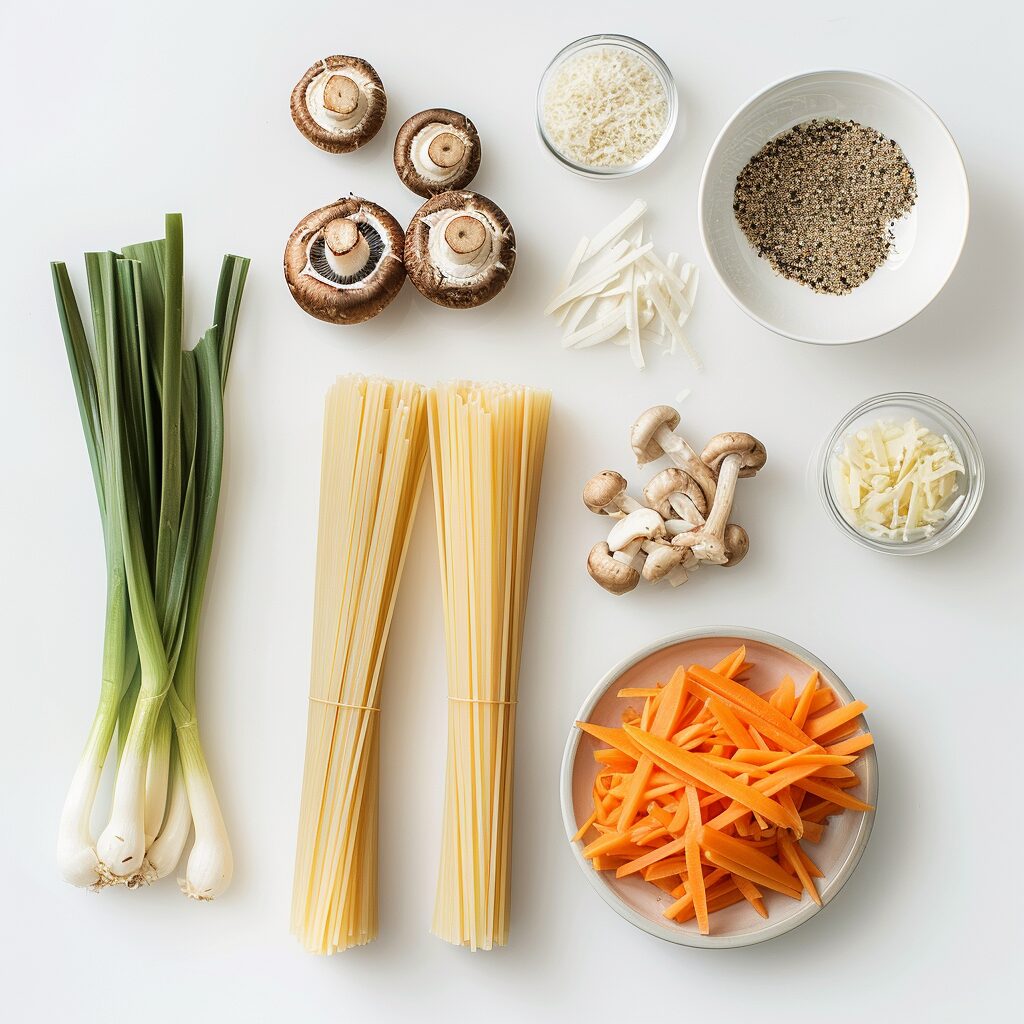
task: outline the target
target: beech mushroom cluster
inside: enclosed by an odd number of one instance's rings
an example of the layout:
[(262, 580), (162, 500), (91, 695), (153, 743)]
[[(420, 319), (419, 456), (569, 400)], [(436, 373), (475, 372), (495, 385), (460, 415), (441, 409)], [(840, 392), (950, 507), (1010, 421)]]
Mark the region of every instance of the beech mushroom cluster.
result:
[(748, 533), (738, 524), (729, 522), (738, 479), (753, 476), (766, 464), (766, 448), (749, 433), (725, 432), (711, 438), (699, 455), (676, 430), (681, 417), (671, 406), (655, 406), (646, 411), (632, 424), (630, 443), (640, 467), (666, 457), (673, 465), (656, 473), (644, 487), (641, 502), (628, 494), (625, 477), (608, 469), (593, 477), (584, 488), (583, 501), (591, 511), (615, 519), (607, 539), (592, 547), (586, 566), (597, 583), (613, 594), (626, 594), (637, 586), (641, 578), (654, 583), (666, 578), (674, 587), (682, 584), (703, 564), (731, 567), (739, 563), (749, 550)]

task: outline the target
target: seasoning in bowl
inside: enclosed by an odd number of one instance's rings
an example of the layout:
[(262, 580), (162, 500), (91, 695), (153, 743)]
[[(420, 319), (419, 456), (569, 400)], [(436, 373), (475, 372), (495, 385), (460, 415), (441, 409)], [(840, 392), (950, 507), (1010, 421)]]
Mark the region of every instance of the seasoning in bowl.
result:
[(893, 223), (910, 212), (917, 198), (915, 175), (898, 143), (855, 121), (829, 119), (804, 122), (774, 137), (749, 160), (736, 179), (733, 208), (739, 225), (751, 246), (783, 277), (805, 285), (821, 294), (846, 295), (869, 279), (888, 258), (894, 242)]
[(538, 101), (538, 122), (543, 139), (559, 159), (575, 169), (598, 176), (612, 176), (639, 170), (657, 156), (675, 125), (675, 94), (670, 73), (658, 56), (637, 40), (619, 36), (592, 36), (571, 44), (557, 55), (542, 79)]
[(940, 435), (911, 418), (903, 423), (883, 419), (847, 434), (840, 448), (833, 452), (831, 464), (836, 497), (844, 518), (859, 532), (883, 541), (904, 543), (932, 536), (958, 509), (965, 499), (959, 484), (965, 470), (959, 451), (948, 435)]

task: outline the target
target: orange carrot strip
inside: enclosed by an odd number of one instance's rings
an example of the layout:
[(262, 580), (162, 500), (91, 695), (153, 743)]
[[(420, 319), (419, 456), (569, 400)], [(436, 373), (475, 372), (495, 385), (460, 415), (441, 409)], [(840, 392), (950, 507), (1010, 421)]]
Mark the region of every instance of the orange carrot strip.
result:
[(720, 854), (710, 851), (706, 851), (705, 856), (709, 863), (732, 873), (746, 878), (761, 887), (771, 889), (798, 901), (801, 897), (801, 891), (791, 886), (781, 884), (774, 879), (763, 875), (744, 864), (732, 860)]
[(629, 738), (625, 732), (625, 728), (612, 728), (585, 722), (577, 721), (576, 726), (586, 733), (606, 743), (638, 762), (643, 753)]
[(575, 842), (581, 840), (584, 836), (596, 822), (597, 814), (595, 810), (586, 820), (574, 836), (572, 841)]
[(796, 843), (795, 847), (798, 854), (800, 856), (812, 878), (823, 878), (824, 874), (815, 863), (803, 848), (800, 843)]
[(645, 880), (651, 881), (657, 878), (672, 878), (686, 873), (685, 856), (679, 857), (670, 856), (649, 866), (643, 872)]
[(751, 786), (742, 784), (706, 762), (701, 756), (680, 749), (670, 742), (639, 730), (632, 726), (626, 726), (626, 731), (629, 738), (649, 753), (656, 762), (668, 770), (678, 769), (695, 779), (704, 787), (736, 801), (759, 814), (764, 818), (784, 827), (798, 828), (800, 819), (794, 820), (779, 804)]
[(764, 903), (763, 896), (761, 892), (754, 883), (740, 875), (732, 875), (731, 877), (738, 890), (751, 905), (760, 916), (767, 919), (768, 913)]
[(726, 699), (739, 708), (743, 708), (767, 722), (777, 730), (801, 742), (803, 746), (810, 745), (812, 741), (792, 721), (747, 687), (717, 673), (712, 672), (700, 666), (692, 666), (689, 672), (703, 686)]
[(689, 814), (686, 832), (684, 836), (684, 849), (687, 866), (688, 886), (691, 891), (694, 911), (701, 934), (709, 934), (710, 930), (705, 886), (700, 861), (699, 831), (701, 827), (701, 813), (696, 789), (691, 786), (686, 786), (686, 797), (689, 808)]
[(843, 790), (826, 782), (820, 782), (810, 778), (805, 778), (793, 783), (807, 791), (842, 807), (865, 812), (874, 810), (873, 806), (857, 799)]
[(743, 664), (745, 657), (745, 645), (738, 648), (719, 662), (712, 670), (725, 676), (729, 676), (731, 672), (738, 668)]
[(813, 900), (819, 907), (823, 905), (821, 898), (810, 876), (806, 866), (796, 850), (793, 842), (787, 835), (779, 838), (779, 847), (783, 857), (787, 860), (795, 872), (801, 883)]
[(855, 700), (832, 711), (815, 717), (808, 720), (805, 726), (805, 732), (813, 740), (824, 736), (858, 717), (868, 708), (863, 701)]
[(811, 712), (812, 702), (818, 688), (818, 672), (814, 671), (806, 682), (793, 710), (790, 717), (793, 722), (797, 727), (802, 729)]
[(624, 877), (642, 870), (659, 861), (685, 850), (686, 837), (684, 836), (667, 843), (633, 860), (629, 861), (618, 868), (616, 872), (616, 877)]
[(832, 754), (847, 755), (855, 754), (873, 745), (873, 737), (871, 733), (864, 733), (826, 747), (827, 751)]
[[(678, 915), (690, 909), (689, 917), (693, 916), (692, 908), (693, 900), (693, 895), (687, 883), (682, 883), (675, 891), (681, 891), (678, 900), (663, 911), (663, 916), (672, 919), (679, 919)], [(706, 880), (702, 878), (703, 885), (709, 883), (713, 885), (727, 877), (728, 872), (720, 869), (711, 872)]]
[(700, 830), (699, 841), (702, 850), (718, 854), (750, 868), (758, 873), (774, 880), (781, 886), (793, 888), (797, 887), (797, 879), (776, 862), (750, 844), (705, 826)]
[(647, 688), (643, 687), (628, 687), (620, 689), (616, 695), (620, 698), (646, 698), (655, 696), (660, 692), (660, 688), (656, 686)]
[(792, 720), (796, 701), (794, 680), (787, 674), (769, 702), (782, 713)]
[(736, 715), (726, 703), (720, 699), (711, 696), (709, 700), (709, 708), (718, 720), (726, 734), (736, 747), (740, 748), (753, 746), (752, 737)]

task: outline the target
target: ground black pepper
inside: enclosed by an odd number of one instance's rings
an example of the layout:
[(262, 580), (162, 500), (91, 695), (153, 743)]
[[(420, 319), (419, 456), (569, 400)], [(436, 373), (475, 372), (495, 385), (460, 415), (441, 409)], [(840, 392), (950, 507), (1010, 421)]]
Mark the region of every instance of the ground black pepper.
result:
[(893, 241), (892, 223), (909, 212), (917, 197), (915, 176), (899, 145), (873, 129), (853, 121), (832, 120), (805, 122), (775, 137), (750, 159), (737, 178), (733, 207), (738, 222), (751, 246), (785, 278), (803, 283), (822, 294), (847, 294), (868, 279), (887, 258)]

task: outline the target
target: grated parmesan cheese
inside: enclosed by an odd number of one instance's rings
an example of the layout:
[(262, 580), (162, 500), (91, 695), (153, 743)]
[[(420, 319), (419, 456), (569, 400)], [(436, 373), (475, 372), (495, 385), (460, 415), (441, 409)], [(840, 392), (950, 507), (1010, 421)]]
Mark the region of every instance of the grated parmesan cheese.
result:
[(963, 495), (959, 494), (958, 477), (964, 473), (964, 466), (955, 445), (948, 436), (937, 434), (911, 419), (902, 424), (891, 421), (879, 421), (846, 436), (841, 449), (832, 454), (832, 469), (836, 495), (845, 518), (857, 529), (868, 536), (888, 541), (905, 542), (933, 535), (963, 502)]
[(614, 46), (601, 46), (579, 52), (567, 58), (552, 73), (543, 99), (543, 124), (548, 140), (564, 157), (589, 167), (621, 167), (637, 163), (658, 143), (666, 127), (669, 107), (664, 84), (646, 59), (631, 50)]

